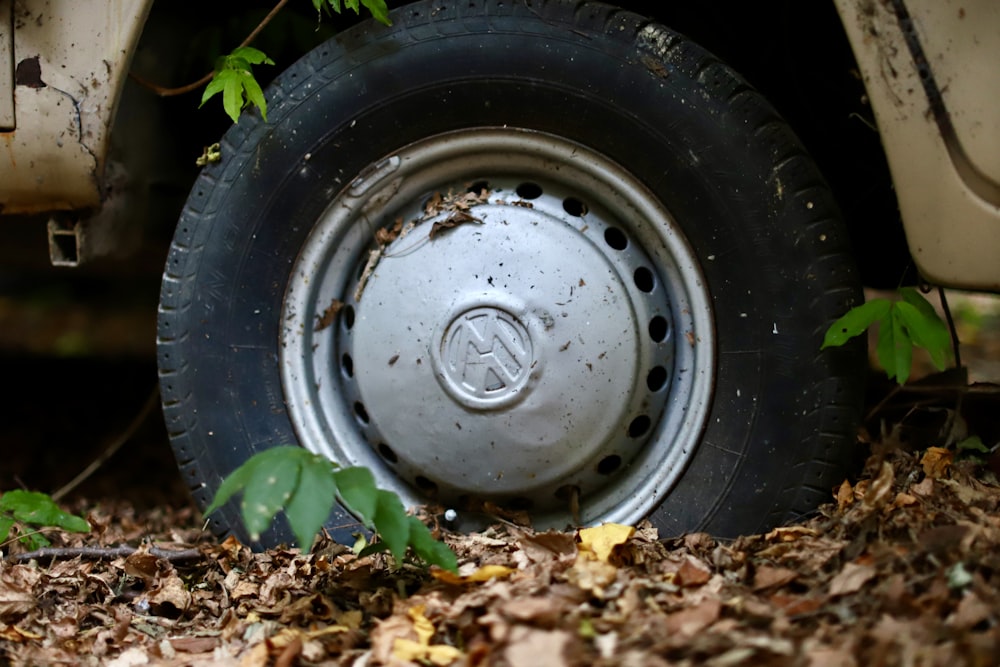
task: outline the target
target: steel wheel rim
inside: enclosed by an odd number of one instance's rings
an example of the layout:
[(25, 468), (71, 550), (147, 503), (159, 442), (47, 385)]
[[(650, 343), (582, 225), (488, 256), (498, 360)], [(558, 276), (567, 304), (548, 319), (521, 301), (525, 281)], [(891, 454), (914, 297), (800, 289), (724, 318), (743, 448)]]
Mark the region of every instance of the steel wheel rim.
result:
[[(370, 166), (332, 201), (312, 231), (294, 265), (282, 308), (281, 371), (287, 406), (300, 444), (343, 465), (363, 465), (372, 470), (380, 486), (396, 491), (407, 505), (437, 503), (462, 510), (479, 508), (484, 501), (515, 509), (531, 509), (535, 526), (561, 528), (572, 523), (637, 522), (655, 508), (675, 484), (694, 453), (708, 414), (714, 378), (715, 348), (711, 304), (697, 259), (671, 215), (639, 181), (604, 156), (553, 135), (511, 128), (479, 128), (440, 135), (412, 144)], [(612, 306), (592, 297), (572, 306), (565, 293), (536, 296), (530, 288), (554, 272), (569, 286), (579, 273), (576, 296), (598, 287), (615, 296)], [(470, 266), (498, 264), (498, 252), (517, 267), (504, 285), (477, 283)], [(373, 269), (365, 272), (377, 230), (392, 230), (397, 219), (416, 226), (386, 245)], [(612, 387), (591, 389), (587, 378), (607, 359), (600, 381)], [(415, 306), (402, 288), (415, 282), (426, 303)], [(563, 437), (549, 435), (548, 417), (562, 424)], [(448, 273), (456, 265), (468, 270), (451, 286)], [(463, 189), (473, 189), (472, 205), (462, 210)], [(604, 350), (619, 331), (618, 352)], [(425, 206), (443, 193), (444, 207)], [(581, 407), (552, 412), (579, 400)], [(527, 442), (540, 431), (541, 445)], [(611, 418), (590, 414), (606, 408)], [(526, 435), (513, 433), (526, 422)], [(558, 252), (540, 252), (548, 244)]]

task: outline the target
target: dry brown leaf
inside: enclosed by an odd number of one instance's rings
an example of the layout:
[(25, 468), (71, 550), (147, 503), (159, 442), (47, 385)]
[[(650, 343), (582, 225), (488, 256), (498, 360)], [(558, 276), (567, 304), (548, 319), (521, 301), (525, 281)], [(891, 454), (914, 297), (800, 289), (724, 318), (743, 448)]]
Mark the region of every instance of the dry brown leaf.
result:
[(886, 505), (891, 494), (895, 478), (895, 474), (891, 464), (887, 461), (883, 461), (877, 478), (871, 483), (864, 496), (864, 503), (867, 508), (872, 509), (880, 509)]
[(692, 556), (688, 556), (683, 559), (674, 576), (674, 583), (683, 587), (693, 587), (700, 586), (708, 582), (711, 578), (712, 572), (710, 567), (698, 559)]
[(855, 501), (854, 490), (849, 481), (845, 479), (840, 486), (835, 496), (839, 511), (843, 512), (848, 507)]
[(938, 447), (929, 447), (921, 459), (921, 465), (924, 471), (927, 476), (936, 479), (944, 477), (952, 463), (955, 454), (950, 450)]
[(851, 562), (846, 564), (841, 571), (830, 581), (829, 590), (829, 595), (832, 597), (854, 593), (861, 589), (865, 584), (876, 576), (877, 572), (873, 566), (860, 564)]
[(568, 667), (567, 650), (573, 640), (573, 635), (566, 631), (560, 630), (549, 631), (536, 629), (523, 626), (515, 626), (511, 631), (507, 646), (504, 652), (504, 656), (510, 667)]
[(708, 599), (697, 605), (669, 614), (666, 619), (666, 628), (670, 633), (690, 637), (700, 632), (714, 623), (721, 617), (722, 603), (716, 599)]
[(804, 526), (788, 526), (775, 528), (766, 535), (766, 539), (770, 541), (783, 542), (791, 542), (805, 536), (815, 536), (819, 533), (814, 529)]
[(754, 573), (753, 588), (756, 591), (782, 586), (794, 580), (798, 577), (798, 572), (791, 569), (764, 565), (757, 568), (756, 572)]

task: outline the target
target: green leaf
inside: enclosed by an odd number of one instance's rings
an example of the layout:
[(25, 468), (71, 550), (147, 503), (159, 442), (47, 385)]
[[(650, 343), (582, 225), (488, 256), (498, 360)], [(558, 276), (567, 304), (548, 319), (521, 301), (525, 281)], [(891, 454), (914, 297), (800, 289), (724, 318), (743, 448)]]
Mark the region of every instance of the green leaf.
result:
[(241, 78), (245, 94), (248, 101), (259, 109), (263, 120), (267, 121), (266, 110), (266, 101), (262, 89), (252, 75), (247, 75)]
[(320, 531), (336, 500), (337, 486), (333, 476), (333, 469), (330, 461), (324, 457), (316, 455), (310, 455), (302, 461), (298, 487), (294, 490), (286, 508), (286, 516), (299, 545), (304, 552), (310, 550), (316, 536)]
[(261, 532), (267, 529), (276, 513), (286, 505), (299, 482), (301, 466), (301, 461), (298, 456), (288, 455), (279, 458), (267, 467), (257, 466), (246, 485), (241, 506), (244, 523), (252, 540), (258, 540)]
[(0, 499), (0, 511), (10, 512), (14, 520), (39, 526), (56, 527), (74, 532), (90, 532), (90, 525), (82, 518), (62, 511), (54, 501), (47, 494), (20, 490), (5, 492)]
[(850, 339), (861, 334), (874, 322), (885, 319), (889, 312), (892, 302), (886, 299), (874, 299), (852, 309), (832, 324), (827, 330), (821, 349), (843, 345)]
[(263, 64), (274, 65), (274, 61), (261, 51), (255, 48), (246, 46), (236, 48), (229, 57), (235, 59), (241, 59), (248, 63), (246, 69), (249, 69), (249, 65)]
[(990, 449), (986, 447), (978, 435), (972, 435), (957, 443), (956, 448), (959, 452), (966, 451), (975, 451), (983, 453), (989, 453)]
[(902, 288), (900, 292), (904, 300), (897, 304), (911, 338), (915, 344), (927, 350), (938, 370), (943, 370), (952, 358), (951, 333), (947, 325), (940, 317), (929, 302), (913, 288)]
[(409, 516), (408, 520), (410, 524), (409, 531), (409, 540), (414, 553), (428, 564), (436, 565), (453, 573), (457, 573), (457, 558), (454, 552), (444, 543), (435, 539), (425, 525), (417, 517)]
[(6, 542), (10, 532), (10, 530), (13, 526), (15, 522), (13, 518), (9, 516), (0, 516), (0, 544)]
[(410, 524), (404, 509), (396, 494), (380, 489), (376, 493), (375, 528), (382, 539), (387, 545), (397, 564), (401, 562), (406, 550), (410, 536), (409, 532)]
[(368, 469), (361, 467), (352, 467), (336, 471), (334, 475), (340, 498), (350, 511), (356, 515), (365, 526), (372, 527), (376, 518), (377, 489), (373, 475)]
[(908, 335), (898, 309), (894, 304), (889, 310), (888, 317), (881, 321), (876, 349), (877, 358), (890, 379), (895, 378), (900, 385), (905, 384), (911, 370), (912, 356), (912, 342)]
[(368, 9), (376, 20), (386, 25), (391, 25), (387, 6), (385, 0), (362, 0), (362, 4)]

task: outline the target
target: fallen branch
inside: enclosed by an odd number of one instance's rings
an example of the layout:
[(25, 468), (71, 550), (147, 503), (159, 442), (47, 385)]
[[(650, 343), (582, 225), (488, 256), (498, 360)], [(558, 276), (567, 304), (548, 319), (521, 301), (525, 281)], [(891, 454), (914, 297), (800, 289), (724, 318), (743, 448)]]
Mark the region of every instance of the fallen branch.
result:
[[(124, 545), (115, 547), (65, 547), (61, 548), (51, 547), (43, 548), (33, 551), (8, 556), (7, 560), (18, 563), (39, 559), (55, 559), (80, 558), (97, 560), (127, 557), (140, 550), (136, 547)], [(203, 555), (198, 549), (169, 550), (152, 547), (146, 551), (152, 556), (172, 562), (179, 562), (202, 559)]]

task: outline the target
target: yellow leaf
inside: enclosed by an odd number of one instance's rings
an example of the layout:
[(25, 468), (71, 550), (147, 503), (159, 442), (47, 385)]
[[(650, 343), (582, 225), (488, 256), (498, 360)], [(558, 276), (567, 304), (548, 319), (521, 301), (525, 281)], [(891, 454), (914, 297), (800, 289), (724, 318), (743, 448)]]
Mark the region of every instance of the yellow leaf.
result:
[(431, 573), (433, 577), (446, 583), (458, 585), (460, 584), (484, 582), (496, 578), (501, 578), (509, 576), (517, 570), (499, 565), (487, 565), (481, 567), (475, 571), (468, 575), (461, 576), (441, 569), (433, 569)]
[(581, 544), (581, 551), (592, 553), (600, 562), (608, 563), (612, 553), (616, 547), (623, 544), (635, 534), (635, 527), (612, 523), (607, 523), (600, 526), (582, 529), (578, 532)]
[(424, 615), (424, 605), (416, 605), (406, 612), (413, 623), (415, 633), (419, 637), (417, 641), (404, 638), (395, 638), (393, 645), (393, 657), (399, 660), (411, 662), (430, 662), (441, 667), (445, 667), (462, 657), (462, 652), (457, 648), (441, 644), (433, 645), (429, 643), (435, 632), (433, 625)]
[(921, 460), (921, 464), (926, 475), (932, 478), (939, 478), (944, 477), (953, 459), (953, 452), (945, 448), (933, 447), (929, 447)]

